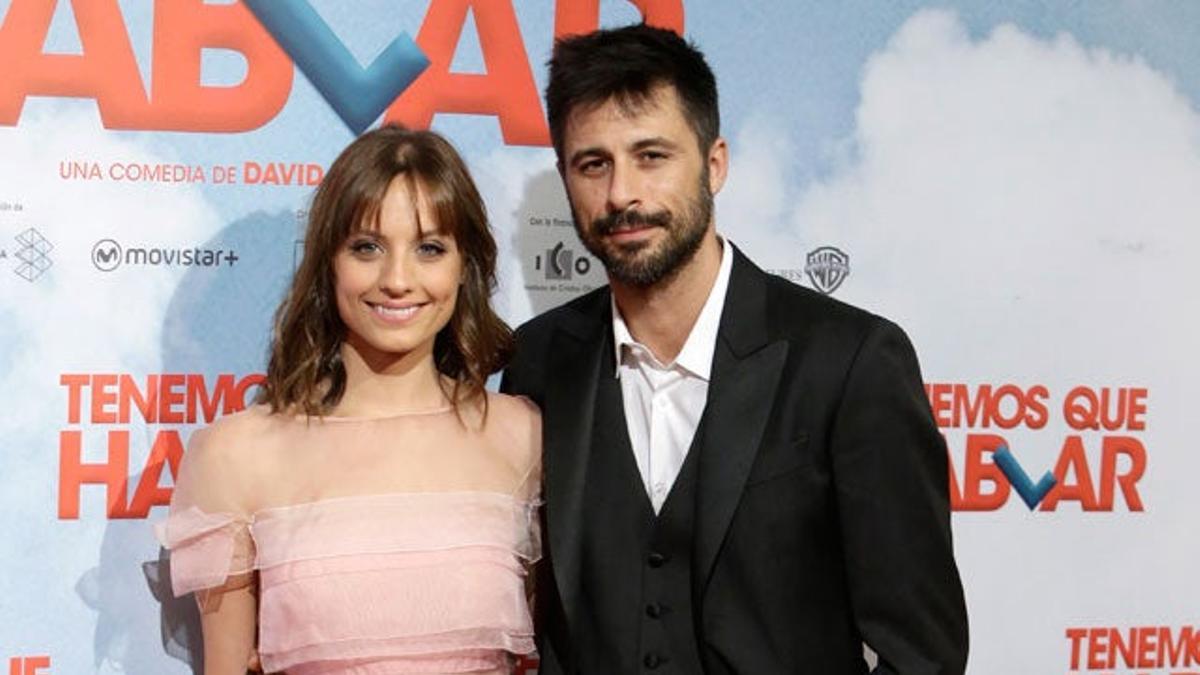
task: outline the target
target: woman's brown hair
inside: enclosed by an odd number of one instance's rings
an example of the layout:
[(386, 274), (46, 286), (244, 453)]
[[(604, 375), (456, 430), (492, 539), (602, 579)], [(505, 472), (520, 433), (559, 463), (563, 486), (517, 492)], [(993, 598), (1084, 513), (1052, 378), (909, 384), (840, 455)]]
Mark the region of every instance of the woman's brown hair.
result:
[(457, 410), (458, 404), (480, 398), (486, 411), (484, 389), (488, 376), (505, 366), (513, 350), (513, 332), (493, 311), (488, 301), (495, 287), (496, 244), (489, 229), (485, 206), (460, 156), (444, 138), (433, 132), (387, 126), (364, 134), (342, 151), (318, 187), (309, 214), (303, 256), (287, 294), (276, 313), (266, 378), (256, 400), (269, 405), (272, 412), (302, 412), (309, 416), (323, 416), (336, 405), (345, 391), (346, 379), (340, 348), (346, 332), (334, 299), (333, 258), (350, 235), (376, 221), (385, 192), (397, 176), (409, 182), (410, 194), (422, 194), (428, 201), (437, 229), (453, 237), (463, 260), (463, 278), (452, 317), (435, 338), (433, 354), (437, 370), (454, 382), (446, 394)]

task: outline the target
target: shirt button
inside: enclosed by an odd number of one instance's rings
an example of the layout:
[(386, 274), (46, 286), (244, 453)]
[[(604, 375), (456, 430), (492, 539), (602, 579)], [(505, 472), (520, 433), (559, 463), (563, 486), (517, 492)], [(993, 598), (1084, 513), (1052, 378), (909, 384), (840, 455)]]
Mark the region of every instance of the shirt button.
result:
[(659, 568), (663, 566), (667, 560), (666, 556), (657, 552), (651, 552), (647, 557), (647, 562), (650, 567), (655, 568)]
[(645, 608), (645, 612), (647, 616), (653, 619), (657, 619), (662, 615), (663, 607), (657, 603), (648, 603)]
[(649, 652), (644, 655), (643, 664), (647, 669), (653, 670), (658, 668), (661, 664), (665, 662), (665, 659), (655, 652)]

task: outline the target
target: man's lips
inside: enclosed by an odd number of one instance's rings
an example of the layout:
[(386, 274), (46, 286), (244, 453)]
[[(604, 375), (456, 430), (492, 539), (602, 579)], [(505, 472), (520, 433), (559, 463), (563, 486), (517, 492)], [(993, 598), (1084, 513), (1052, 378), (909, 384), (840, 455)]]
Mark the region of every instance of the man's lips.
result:
[(603, 235), (606, 238), (618, 242), (642, 239), (659, 226), (652, 225), (623, 225), (610, 230)]
[(661, 227), (665, 228), (669, 226), (671, 218), (670, 213), (666, 211), (661, 211), (649, 213), (633, 210), (627, 210), (606, 215), (593, 221), (593, 231), (602, 236), (612, 236), (627, 233), (635, 233)]

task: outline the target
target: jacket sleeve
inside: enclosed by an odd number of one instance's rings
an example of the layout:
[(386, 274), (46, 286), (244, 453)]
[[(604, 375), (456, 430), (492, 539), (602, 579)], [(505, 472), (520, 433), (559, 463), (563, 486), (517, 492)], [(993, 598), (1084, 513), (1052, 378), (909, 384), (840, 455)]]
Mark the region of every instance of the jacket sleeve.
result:
[(527, 397), (540, 409), (545, 410), (544, 392), (545, 384), (545, 364), (548, 359), (546, 330), (538, 330), (527, 323), (515, 332), (516, 344), (513, 357), (503, 372), (499, 388), (502, 393)]
[(854, 617), (863, 639), (879, 656), (878, 674), (923, 675), (963, 674), (966, 666), (968, 641), (967, 617), (962, 587), (953, 554), (948, 493), (948, 464), (944, 441), (932, 418), (914, 350), (901, 328), (879, 318), (863, 340), (849, 368), (833, 422), (831, 441), (838, 508)]

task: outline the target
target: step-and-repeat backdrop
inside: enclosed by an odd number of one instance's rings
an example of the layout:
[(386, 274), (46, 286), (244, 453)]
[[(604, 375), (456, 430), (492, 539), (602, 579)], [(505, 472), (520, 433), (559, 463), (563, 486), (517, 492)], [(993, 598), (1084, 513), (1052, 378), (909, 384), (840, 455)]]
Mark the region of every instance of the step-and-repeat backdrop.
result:
[(972, 618), (971, 674), (1200, 674), (1200, 581), (1197, 577), (1200, 452), (1194, 427), (1200, 371), (1200, 38), (1200, 4), (1184, 2), (852, 2), (726, 2), (715, 0), (258, 0), (0, 0), (0, 625), (0, 662), (11, 674), (190, 673), (187, 650), (197, 639), (192, 606), (165, 593), (150, 523), (162, 517), (189, 431), (248, 402), (260, 377), (271, 316), (296, 262), (309, 200), (331, 160), (357, 133), (384, 120), (440, 129), (462, 150), (486, 198), (501, 251), (498, 310), (514, 324), (603, 283), (602, 269), (578, 244), (554, 166), (540, 96), (554, 35), (646, 19), (684, 32), (706, 51), (719, 77), (724, 127), (732, 149), (731, 179), (717, 200), (718, 228), (767, 270), (899, 321), (917, 344), (933, 409), (948, 445), (956, 547)]

